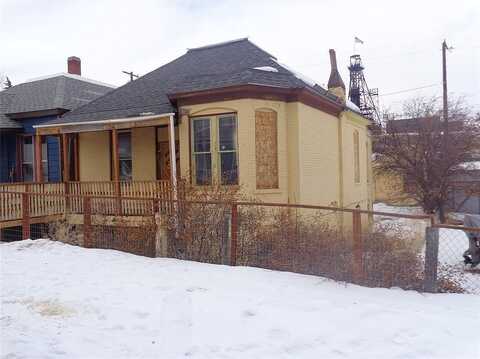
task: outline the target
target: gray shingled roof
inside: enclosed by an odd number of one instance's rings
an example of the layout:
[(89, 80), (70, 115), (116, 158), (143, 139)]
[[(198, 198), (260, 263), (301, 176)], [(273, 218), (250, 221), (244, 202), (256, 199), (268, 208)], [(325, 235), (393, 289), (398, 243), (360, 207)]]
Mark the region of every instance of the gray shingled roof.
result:
[(7, 91), (2, 91), (4, 92), (0, 92), (0, 129), (15, 129), (22, 128), (22, 127), (17, 121), (9, 119), (4, 113), (8, 108), (13, 97), (13, 95), (8, 94)]
[[(251, 42), (246, 38), (225, 43), (188, 50), (184, 55), (132, 82), (126, 84), (95, 100), (47, 124), (52, 124), (125, 118), (139, 115), (146, 112), (158, 114), (175, 112), (175, 108), (169, 100), (168, 95), (178, 93), (213, 89), (239, 85), (252, 84), (284, 88), (302, 88), (307, 87), (313, 91), (333, 101), (339, 100), (319, 86), (313, 86), (300, 78), (290, 70), (278, 63), (274, 57)], [(267, 71), (254, 68), (267, 66), (273, 68), (278, 71)]]
[(16, 114), (35, 111), (40, 111), (56, 109), (72, 110), (86, 104), (96, 98), (105, 94), (113, 89), (111, 86), (70, 74), (59, 74), (50, 76), (45, 78), (22, 83), (0, 92), (0, 128), (19, 128), (23, 127), (18, 122), (8, 118), (7, 114)]

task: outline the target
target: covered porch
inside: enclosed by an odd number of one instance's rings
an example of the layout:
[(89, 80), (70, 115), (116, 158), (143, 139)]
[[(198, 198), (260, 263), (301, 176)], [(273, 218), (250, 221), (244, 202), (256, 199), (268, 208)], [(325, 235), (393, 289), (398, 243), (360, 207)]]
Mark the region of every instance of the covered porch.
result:
[[(41, 144), (43, 136), (58, 136), (60, 145), (61, 171), (62, 182), (110, 182), (116, 183), (122, 181), (170, 181), (175, 189), (179, 171), (179, 160), (178, 131), (173, 112), (160, 115), (150, 115), (128, 118), (41, 125), (35, 126), (36, 134), (35, 144)], [(34, 157), (35, 183), (45, 183), (42, 168), (42, 152), (40, 148), (34, 150)]]
[[(121, 119), (44, 125), (36, 126), (34, 156), (34, 182), (24, 183), (0, 183), (0, 229), (20, 224), (26, 208), (39, 222), (70, 213), (83, 213), (83, 197), (97, 197), (96, 201), (92, 206), (102, 206), (112, 214), (124, 216), (141, 216), (151, 204), (146, 201), (137, 201), (133, 199), (159, 199), (158, 205), (168, 207), (183, 193), (183, 186), (179, 186), (179, 160), (178, 132), (173, 112), (161, 115), (155, 115)], [(42, 140), (45, 136), (55, 136), (59, 138), (61, 182), (46, 182), (43, 175)]]

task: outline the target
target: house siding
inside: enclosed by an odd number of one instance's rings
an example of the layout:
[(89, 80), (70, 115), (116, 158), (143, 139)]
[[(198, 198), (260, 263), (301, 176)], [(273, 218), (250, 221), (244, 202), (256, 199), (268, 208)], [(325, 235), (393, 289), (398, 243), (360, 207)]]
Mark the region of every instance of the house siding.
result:
[(15, 169), (16, 161), (16, 134), (12, 133), (5, 132), (5, 133), (0, 132), (0, 182), (11, 182), (12, 180), (10, 176), (11, 171)]
[(87, 132), (79, 134), (79, 169), (80, 181), (111, 181), (111, 169), (110, 140), (109, 136), (111, 132), (105, 131), (100, 132)]
[(156, 180), (156, 146), (155, 142), (156, 138), (155, 131), (157, 130), (153, 127), (147, 127), (143, 128), (136, 128), (131, 130), (132, 136), (132, 176), (133, 180)]
[[(373, 201), (373, 179), (367, 184), (367, 171), (371, 171), (371, 156), (367, 152), (371, 145), (371, 138), (367, 126), (366, 120), (359, 116), (351, 112), (343, 112), (341, 134), (342, 132), (343, 182), (343, 207), (352, 208), (359, 206), (363, 209), (372, 209)], [(356, 184), (354, 165), (355, 160), (354, 139), (354, 135), (355, 129), (359, 134), (359, 147), (360, 181)], [(368, 143), (368, 147), (364, 144)]]
[(339, 190), (338, 185), (339, 181), (338, 144), (338, 139), (336, 135), (338, 130), (338, 118), (303, 104), (298, 104), (298, 111), (299, 137), (298, 149), (299, 155), (299, 182), (300, 192), (299, 201), (304, 204), (317, 204), (328, 205), (333, 204), (338, 205), (339, 199)]
[[(4, 133), (0, 135), (0, 182), (9, 182), (12, 180), (9, 176), (10, 171), (16, 167), (16, 134), (10, 133)], [(57, 182), (61, 180), (61, 173), (60, 152), (59, 139), (55, 136), (47, 136), (46, 139), (47, 143), (48, 177), (49, 182)], [(39, 117), (17, 120), (24, 128), (18, 132), (29, 135), (35, 135), (35, 130), (34, 125), (38, 125), (56, 118), (56, 116), (42, 116), (44, 117)], [(18, 180), (18, 175), (17, 173), (15, 180)]]

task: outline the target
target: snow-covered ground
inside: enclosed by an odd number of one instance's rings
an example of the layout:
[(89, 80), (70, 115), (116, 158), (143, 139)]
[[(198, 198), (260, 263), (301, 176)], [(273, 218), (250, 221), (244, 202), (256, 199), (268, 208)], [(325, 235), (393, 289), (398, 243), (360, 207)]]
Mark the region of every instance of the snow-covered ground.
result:
[(169, 259), (147, 258), (109, 250), (87, 249), (45, 240), (0, 244), (1, 266), (1, 318), (0, 353), (3, 358), (266, 358), (480, 358), (480, 298), (473, 295), (444, 294), (432, 295), (394, 289), (373, 289), (341, 284), (317, 277), (251, 268), (219, 266)]

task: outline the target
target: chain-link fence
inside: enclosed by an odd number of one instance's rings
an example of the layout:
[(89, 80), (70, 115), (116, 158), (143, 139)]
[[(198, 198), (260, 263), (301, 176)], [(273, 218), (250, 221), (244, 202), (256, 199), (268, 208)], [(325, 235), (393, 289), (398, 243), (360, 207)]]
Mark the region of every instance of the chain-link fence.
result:
[[(2, 241), (26, 238), (49, 238), (90, 248), (114, 249), (146, 256), (163, 256), (209, 263), (252, 266), (271, 269), (323, 276), (331, 279), (373, 287), (397, 287), (415, 290), (480, 293), (480, 273), (472, 267), (479, 255), (478, 229), (433, 225), (431, 216), (366, 211), (357, 209), (270, 203), (223, 201), (180, 201), (143, 198), (22, 193), (12, 205), (22, 216), (7, 228), (2, 222)], [(48, 216), (35, 217), (34, 205), (49, 203), (51, 210)], [(5, 194), (0, 192), (0, 196), (14, 197), (12, 193)]]
[(439, 283), (448, 283), (452, 288), (438, 288), (451, 291), (480, 294), (480, 228), (472, 228), (456, 226), (440, 225), (436, 225), (438, 240), (438, 272), (437, 274)]

